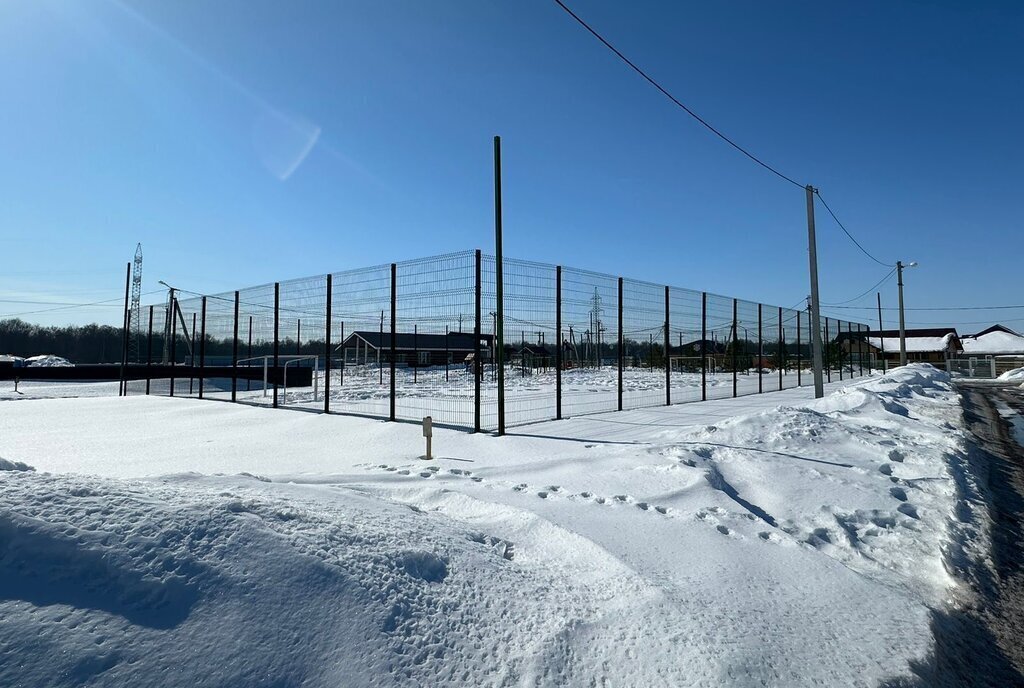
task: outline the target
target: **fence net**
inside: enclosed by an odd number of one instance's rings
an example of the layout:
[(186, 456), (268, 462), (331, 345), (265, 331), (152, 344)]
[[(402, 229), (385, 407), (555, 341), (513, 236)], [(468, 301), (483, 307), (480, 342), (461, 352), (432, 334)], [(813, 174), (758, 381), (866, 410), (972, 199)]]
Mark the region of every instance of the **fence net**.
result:
[[(810, 319), (807, 312), (572, 268), (512, 259), (503, 260), (502, 309), (498, 309), (497, 264), (495, 257), (469, 251), (292, 280), (204, 296), (178, 291), (176, 299), (144, 309), (138, 366), (160, 366), (164, 373), (129, 382), (128, 393), (191, 396), (271, 406), (290, 406), (383, 418), (417, 420), (429, 415), (439, 424), (489, 430), (565, 417), (769, 392), (812, 384)], [(871, 372), (871, 358), (864, 340), (868, 326), (824, 317), (820, 323), (826, 381), (849, 380)], [(503, 414), (499, 412), (499, 391), (503, 391)]]

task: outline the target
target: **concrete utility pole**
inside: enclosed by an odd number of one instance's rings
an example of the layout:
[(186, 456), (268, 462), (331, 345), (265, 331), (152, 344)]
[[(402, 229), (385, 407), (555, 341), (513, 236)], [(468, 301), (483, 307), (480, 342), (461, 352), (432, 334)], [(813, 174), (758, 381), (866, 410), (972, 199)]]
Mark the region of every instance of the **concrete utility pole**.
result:
[(899, 317), (900, 355), (900, 365), (903, 366), (907, 365), (906, 339), (905, 332), (904, 298), (903, 293), (903, 271), (904, 267), (910, 268), (918, 266), (916, 262), (912, 262), (905, 266), (903, 265), (902, 261), (897, 261), (898, 283)]
[(885, 359), (884, 339), (881, 334), (883, 329), (882, 310), (880, 292), (876, 292), (879, 329), (880, 350), (882, 357), (882, 364), (883, 372), (887, 371), (887, 367)]
[(811, 340), (813, 373), (815, 393), (815, 399), (824, 397), (822, 365), (822, 344), (819, 309), (818, 280), (814, 210), (814, 189), (810, 184), (805, 187), (806, 192), (809, 253), (810, 279)]

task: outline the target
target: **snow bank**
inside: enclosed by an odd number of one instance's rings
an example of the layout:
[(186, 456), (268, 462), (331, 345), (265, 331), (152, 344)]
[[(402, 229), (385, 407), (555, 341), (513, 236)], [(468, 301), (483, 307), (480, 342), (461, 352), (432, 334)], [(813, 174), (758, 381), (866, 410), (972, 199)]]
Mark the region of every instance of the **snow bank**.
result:
[[(932, 612), (956, 598), (958, 558), (985, 550), (988, 524), (977, 503), (964, 507), (973, 487), (965, 463), (965, 432), (957, 396), (945, 373), (920, 363), (844, 387), (820, 401), (800, 399), (807, 391), (586, 417), (522, 428), (505, 438), (435, 429), (436, 462), (419, 461), (424, 442), (416, 425), (175, 399), (137, 398), (50, 400), (8, 405), (0, 416), (0, 451), (44, 470), (89, 471), (124, 477), (174, 471), (177, 476), (138, 480), (0, 471), (0, 542), (11, 543), (0, 559), (0, 647), (18, 655), (20, 664), (0, 663), (0, 685), (479, 685), (898, 686), (930, 654)], [(217, 470), (254, 476), (202, 477)], [(131, 432), (123, 432), (126, 405), (131, 411)]]
[(74, 365), (65, 358), (54, 355), (37, 355), (25, 359), (25, 366), (44, 367), (70, 367)]
[(333, 686), (428, 685), (484, 685), (497, 683), (494, 676), (542, 676), (531, 663), (562, 625), (555, 611), (581, 604), (571, 584), (516, 566), (496, 538), (455, 527), (432, 515), (370, 499), (350, 490), (330, 491), (283, 486), (268, 491), (265, 483), (244, 477), (219, 479), (185, 476), (158, 482), (126, 483), (108, 479), (20, 473), (0, 475), (6, 505), (0, 511), (0, 541), (6, 543), (0, 563), (0, 647), (18, 660), (0, 662), (0, 685), (221, 686), (276, 685)]
[(22, 462), (10, 461), (0, 457), (0, 471), (34, 471), (34, 468)]
[(1024, 381), (1024, 367), (1008, 370), (997, 378), (1003, 381)]

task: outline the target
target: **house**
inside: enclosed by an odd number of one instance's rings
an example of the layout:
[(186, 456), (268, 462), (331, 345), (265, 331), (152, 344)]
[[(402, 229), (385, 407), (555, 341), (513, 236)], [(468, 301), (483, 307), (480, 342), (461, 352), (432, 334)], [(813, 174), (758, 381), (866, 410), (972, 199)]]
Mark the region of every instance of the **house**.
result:
[[(961, 349), (961, 344), (955, 328), (905, 329), (906, 350), (908, 362), (927, 362), (945, 369), (947, 360), (956, 356)], [(842, 347), (845, 354), (857, 356), (863, 354), (898, 365), (900, 361), (900, 330), (877, 330), (875, 331), (849, 332), (841, 333), (833, 340)]]
[(555, 353), (543, 344), (529, 343), (520, 347), (512, 360), (525, 368), (532, 369), (546, 369), (555, 365)]
[(1000, 356), (1024, 356), (1024, 336), (1004, 326), (997, 324), (973, 335), (966, 335), (960, 338), (963, 354), (967, 356), (979, 356), (983, 355)]
[[(395, 364), (422, 367), (455, 363), (461, 364), (477, 349), (474, 333), (452, 332), (445, 334), (396, 332), (395, 343)], [(340, 352), (347, 365), (374, 364), (391, 364), (391, 332), (357, 331), (350, 334), (335, 350)], [(483, 362), (491, 360), (493, 336), (481, 333), (479, 345)]]
[(1000, 324), (996, 324), (976, 334), (961, 337), (962, 352), (961, 357), (966, 359), (969, 369), (973, 369), (979, 360), (993, 359), (990, 369), (996, 376), (1013, 369), (1024, 366), (1024, 336)]

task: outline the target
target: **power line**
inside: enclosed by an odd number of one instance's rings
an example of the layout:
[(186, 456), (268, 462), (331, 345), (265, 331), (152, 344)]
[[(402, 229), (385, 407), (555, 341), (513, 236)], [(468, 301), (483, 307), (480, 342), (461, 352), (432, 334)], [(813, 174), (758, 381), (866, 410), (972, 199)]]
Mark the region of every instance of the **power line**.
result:
[[(0, 314), (1, 318), (9, 318), (18, 317), (24, 315), (31, 315), (71, 309), (85, 307), (97, 306), (120, 302), (124, 300), (120, 298), (114, 298), (96, 302), (64, 305), (53, 308), (22, 312), (18, 313)], [(154, 290), (143, 295), (149, 295), (163, 291), (161, 290)]]
[(819, 190), (815, 188), (814, 192), (818, 197), (824, 207), (846, 235), (865, 255), (875, 262), (885, 267), (895, 267), (895, 265), (886, 263), (878, 259), (866, 250), (853, 236), (845, 227), (828, 205), (821, 195)]
[(896, 272), (896, 268), (894, 268), (875, 284), (854, 298), (832, 304), (825, 303), (819, 304), (822, 306), (832, 308), (839, 308), (843, 304), (847, 304), (860, 299), (874, 290), (890, 278)]
[(629, 59), (575, 13), (560, 0), (554, 0), (561, 8), (631, 68), (657, 89), (670, 100), (707, 129), (751, 160), (786, 181), (803, 189), (803, 185), (757, 157), (728, 137), (680, 101), (648, 74)]
[[(1001, 306), (947, 307), (932, 307), (904, 308), (905, 311), (947, 311), (976, 310), (1017, 310), (1024, 309), (1024, 305), (999, 305)], [(829, 306), (832, 308), (865, 310), (877, 311), (877, 306), (840, 306)], [(899, 307), (883, 307), (882, 310), (891, 311), (898, 311)]]

